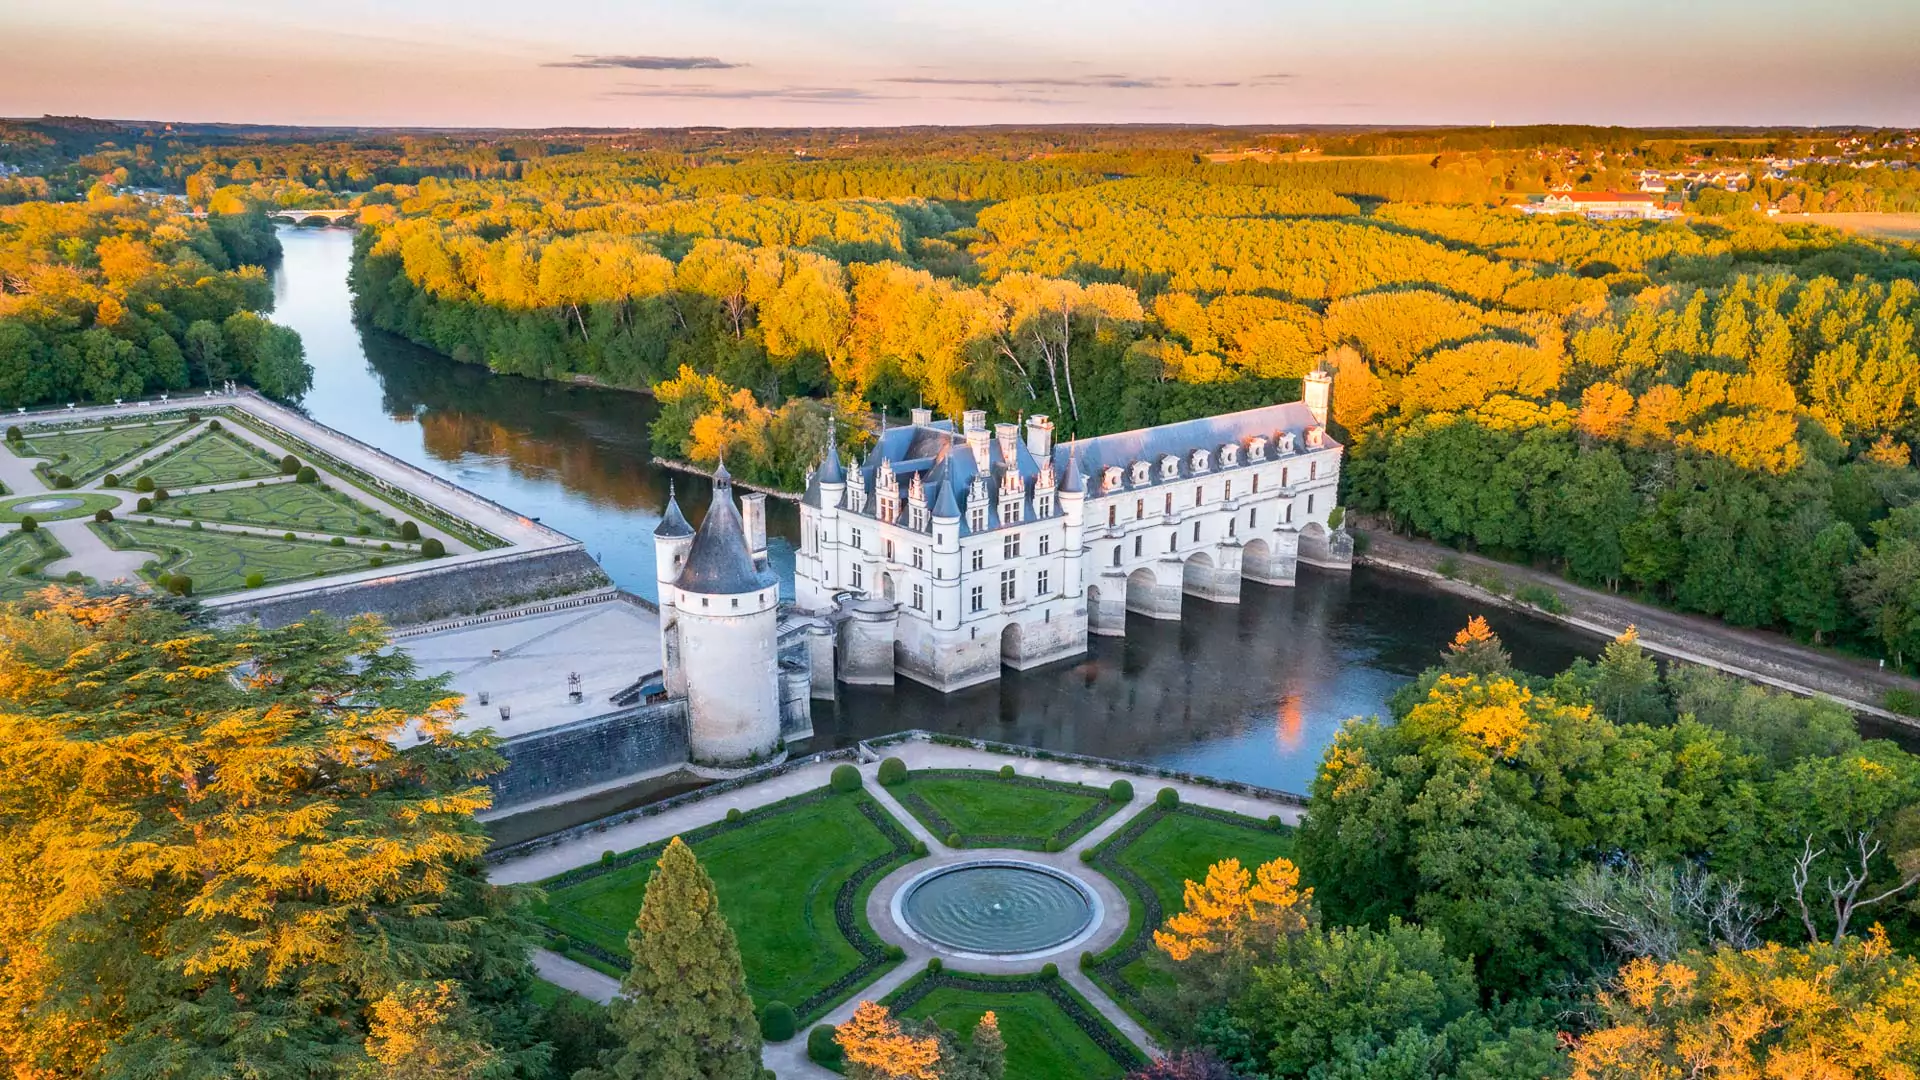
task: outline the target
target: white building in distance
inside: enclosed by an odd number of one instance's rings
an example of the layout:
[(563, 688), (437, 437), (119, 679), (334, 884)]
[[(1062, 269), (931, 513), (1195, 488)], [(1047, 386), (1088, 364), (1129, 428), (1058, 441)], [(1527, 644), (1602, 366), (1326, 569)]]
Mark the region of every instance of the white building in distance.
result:
[(891, 684), (896, 672), (945, 692), (998, 678), (1002, 665), (1025, 669), (1084, 653), (1088, 634), (1124, 635), (1128, 614), (1178, 620), (1184, 594), (1219, 603), (1238, 603), (1242, 579), (1291, 586), (1298, 562), (1340, 568), (1351, 566), (1351, 539), (1329, 520), (1336, 507), (1342, 448), (1326, 432), (1331, 377), (1317, 372), (1307, 378), (1305, 400), (1055, 445), (1047, 416), (987, 427), (984, 412), (967, 411), (959, 428), (916, 409), (909, 426), (883, 431), (866, 460), (847, 468), (831, 443), (803, 498), (796, 575), (796, 607), (833, 623), (832, 654), (812, 657), (815, 696), (831, 695), (831, 680)]

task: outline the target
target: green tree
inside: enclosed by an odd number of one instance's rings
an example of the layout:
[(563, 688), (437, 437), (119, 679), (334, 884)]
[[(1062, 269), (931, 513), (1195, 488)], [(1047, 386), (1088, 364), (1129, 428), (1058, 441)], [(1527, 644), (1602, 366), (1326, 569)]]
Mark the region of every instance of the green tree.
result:
[(676, 836), (662, 854), (648, 883), (634, 931), (628, 936), (634, 962), (622, 984), (623, 998), (614, 1005), (613, 1028), (623, 1045), (602, 1055), (600, 1067), (582, 1074), (583, 1080), (759, 1080), (762, 1042), (754, 1009), (746, 990), (736, 938), (720, 909), (713, 883), (688, 846)]
[(184, 352), (190, 368), (190, 384), (211, 385), (231, 377), (233, 373), (227, 361), (225, 336), (220, 325), (212, 321), (203, 319), (192, 323), (186, 328)]

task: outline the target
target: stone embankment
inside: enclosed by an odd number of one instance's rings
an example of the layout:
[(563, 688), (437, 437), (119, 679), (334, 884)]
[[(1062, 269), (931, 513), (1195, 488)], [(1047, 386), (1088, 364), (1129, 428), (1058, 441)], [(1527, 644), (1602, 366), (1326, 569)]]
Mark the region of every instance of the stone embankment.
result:
[[(1366, 535), (1366, 549), (1355, 561), (1422, 578), (1447, 591), (1522, 611), (1605, 637), (1616, 637), (1630, 625), (1636, 628), (1642, 645), (1656, 654), (1721, 670), (1766, 685), (1806, 696), (1829, 696), (1857, 713), (1920, 728), (1920, 720), (1893, 713), (1882, 704), (1889, 689), (1920, 693), (1920, 681), (1880, 667), (1877, 663), (1807, 646), (1776, 632), (1736, 628), (1707, 617), (1674, 612), (1625, 597), (1579, 586), (1546, 572), (1451, 549), (1438, 544), (1397, 535), (1362, 520), (1353, 521)], [(1548, 589), (1557, 595), (1564, 610), (1552, 613), (1517, 600), (1510, 594), (1527, 585)], [(1505, 594), (1475, 582), (1505, 583)]]

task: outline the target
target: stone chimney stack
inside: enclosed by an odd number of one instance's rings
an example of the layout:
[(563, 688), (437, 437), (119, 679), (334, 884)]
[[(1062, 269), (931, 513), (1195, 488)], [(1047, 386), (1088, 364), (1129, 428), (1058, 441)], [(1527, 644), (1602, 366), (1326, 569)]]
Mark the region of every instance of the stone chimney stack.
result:
[(930, 426), (933, 421), (933, 414), (930, 408), (918, 407), (911, 410), (910, 417), (910, 425), (922, 427)]
[(990, 437), (986, 424), (986, 413), (981, 410), (967, 410), (963, 415), (963, 433), (970, 451), (975, 461), (977, 471), (984, 473), (990, 468), (989, 443)]
[(1017, 459), (1017, 451), (1019, 444), (1019, 425), (1012, 423), (1000, 423), (995, 425), (995, 435), (1000, 447), (1003, 459), (1008, 466), (1012, 467)]
[(1304, 376), (1304, 402), (1320, 426), (1325, 427), (1329, 422), (1332, 375), (1323, 369), (1317, 369)]
[(756, 564), (763, 565), (767, 558), (766, 517), (766, 494), (759, 492), (748, 492), (741, 498), (741, 514), (743, 530), (748, 548)]
[(1026, 419), (1026, 444), (1030, 453), (1037, 460), (1044, 460), (1050, 457), (1053, 443), (1053, 426), (1049, 417), (1043, 414), (1035, 414)]

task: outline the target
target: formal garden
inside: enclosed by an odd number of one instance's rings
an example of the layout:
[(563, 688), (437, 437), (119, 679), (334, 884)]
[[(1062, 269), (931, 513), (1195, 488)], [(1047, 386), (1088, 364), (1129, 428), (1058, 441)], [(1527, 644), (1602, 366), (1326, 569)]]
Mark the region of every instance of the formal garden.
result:
[(206, 430), (170, 448), (164, 453), (145, 463), (129, 476), (119, 478), (124, 485), (140, 491), (160, 487), (168, 490), (257, 479), (280, 474), (280, 464), (274, 457), (255, 445), (246, 443), (210, 424)]
[(152, 553), (158, 557), (141, 567), (147, 579), (165, 587), (184, 575), (192, 587), (175, 590), (198, 595), (214, 595), (408, 562), (421, 557), (415, 549), (334, 538), (326, 541), (301, 538), (289, 533), (278, 535), (205, 527), (197, 522), (192, 527), (115, 521), (90, 526), (114, 549)]
[(985, 775), (974, 769), (914, 770), (890, 787), (896, 799), (934, 835), (953, 848), (1010, 848), (1047, 851), (1062, 851), (1118, 810), (1121, 804), (1110, 799), (1108, 790), (1016, 775), (1010, 764), (997, 774)]
[(173, 438), (187, 427), (187, 423), (179, 418), (143, 422), (133, 422), (75, 431), (47, 430), (21, 432), (21, 438), (8, 437), (9, 448), (19, 457), (38, 459), (34, 469), (49, 487), (71, 487), (91, 481), (119, 463)]
[(0, 600), (15, 600), (53, 583), (40, 573), (46, 565), (67, 557), (67, 551), (57, 540), (43, 530), (17, 531), (0, 535)]

